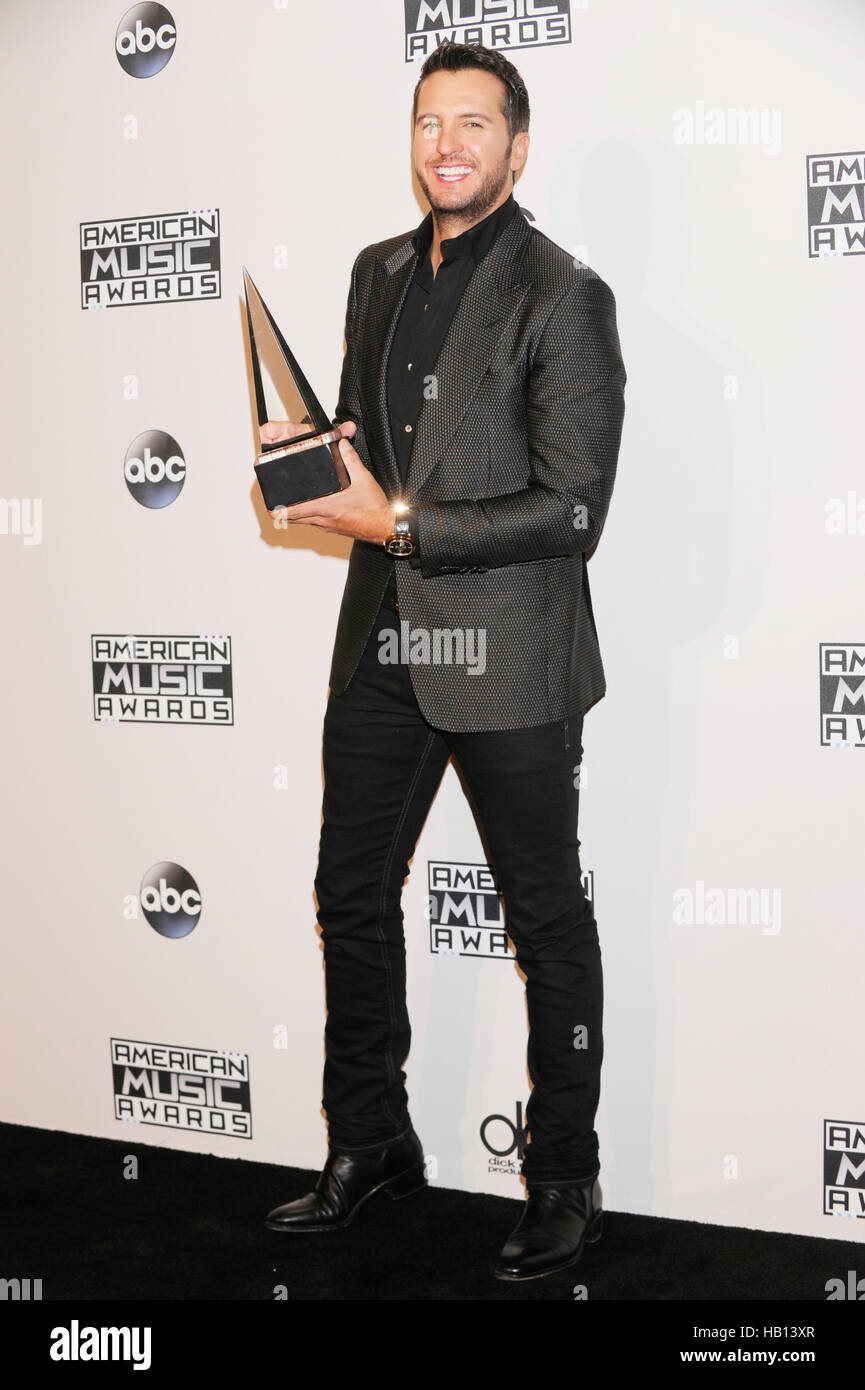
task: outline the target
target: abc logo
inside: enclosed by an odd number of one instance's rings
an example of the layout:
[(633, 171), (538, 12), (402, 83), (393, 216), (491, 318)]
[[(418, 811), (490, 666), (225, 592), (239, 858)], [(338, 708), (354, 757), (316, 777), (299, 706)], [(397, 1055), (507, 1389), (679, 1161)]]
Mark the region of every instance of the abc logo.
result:
[(194, 879), (182, 866), (170, 861), (154, 864), (144, 875), (139, 892), (139, 899), (144, 916), (153, 929), (165, 937), (180, 938), (192, 932), (198, 923), (201, 910), (201, 897)]
[(160, 72), (167, 64), (172, 56), (176, 42), (176, 30), (172, 16), (165, 7), (157, 3), (141, 3), (128, 10), (119, 23), (115, 38), (115, 48), (119, 63), (127, 74), (136, 78), (148, 78)]
[(150, 430), (142, 433), (133, 440), (127, 451), (124, 462), (124, 477), (130, 493), (141, 505), (151, 508), (162, 508), (173, 502), (182, 489), (186, 474), (186, 465), (180, 446), (172, 436), (160, 430)]

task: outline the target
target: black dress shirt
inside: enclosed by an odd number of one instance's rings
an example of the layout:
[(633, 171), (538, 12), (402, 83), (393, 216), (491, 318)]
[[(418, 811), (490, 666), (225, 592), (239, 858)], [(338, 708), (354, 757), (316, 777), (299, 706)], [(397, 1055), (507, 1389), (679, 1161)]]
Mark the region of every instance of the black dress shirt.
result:
[(405, 482), (417, 421), (435, 364), (454, 315), (473, 271), (490, 249), (495, 239), (516, 213), (517, 206), (511, 193), (507, 200), (486, 217), (456, 237), (441, 240), (442, 260), (434, 276), (431, 265), (432, 213), (427, 215), (412, 239), (418, 255), (418, 263), (404, 302), (391, 347), (387, 370), (387, 386), (390, 427), (401, 478)]

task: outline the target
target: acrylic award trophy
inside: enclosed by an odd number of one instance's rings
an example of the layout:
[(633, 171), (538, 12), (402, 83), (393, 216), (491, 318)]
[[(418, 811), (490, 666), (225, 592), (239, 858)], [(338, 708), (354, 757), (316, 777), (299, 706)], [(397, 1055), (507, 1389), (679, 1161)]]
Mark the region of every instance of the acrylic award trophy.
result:
[(332, 494), (350, 485), (350, 480), (339, 450), (340, 432), (332, 426), (244, 266), (243, 274), (252, 367), (259, 427), (268, 421), (289, 420), (295, 424), (308, 426), (306, 431), (280, 443), (260, 444), (261, 451), (254, 466), (266, 508), (270, 511)]

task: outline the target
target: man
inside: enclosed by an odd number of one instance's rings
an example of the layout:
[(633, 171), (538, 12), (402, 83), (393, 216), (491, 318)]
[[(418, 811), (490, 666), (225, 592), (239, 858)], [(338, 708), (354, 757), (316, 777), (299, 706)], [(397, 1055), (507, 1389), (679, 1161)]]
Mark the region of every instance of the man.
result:
[[(527, 1107), (528, 1142), (521, 1163), (529, 1198), (493, 1272), (502, 1279), (535, 1278), (572, 1264), (601, 1231), (598, 1143), (594, 1127), (603, 1048), (601, 958), (593, 910), (580, 885), (577, 788), (583, 715), (606, 691), (585, 568), (610, 505), (623, 417), (624, 379), (612, 293), (601, 279), (532, 227), (514, 201), (511, 188), (528, 155), (529, 101), (517, 69), (497, 51), (446, 42), (426, 60), (414, 94), (413, 163), (431, 210), (418, 229), (362, 250), (352, 270), (337, 416), (350, 488), (273, 514), (355, 538), (337, 629), (324, 727), (324, 813), (316, 887), (325, 958), (327, 1010), (323, 1102), (329, 1125), (329, 1156), (314, 1191), (269, 1213), (268, 1227), (291, 1233), (344, 1227), (372, 1193), (406, 1196), (425, 1183), (423, 1150), (409, 1117), (403, 1063), (409, 1051), (401, 890), (420, 831), (451, 754), (458, 761), (478, 813), (526, 986), (529, 1021), (528, 1062), (533, 1088)], [(464, 660), (434, 660), (431, 633), (462, 634)], [(412, 655), (394, 661), (389, 635), (408, 624)], [(288, 438), (302, 426), (268, 423), (265, 439)]]

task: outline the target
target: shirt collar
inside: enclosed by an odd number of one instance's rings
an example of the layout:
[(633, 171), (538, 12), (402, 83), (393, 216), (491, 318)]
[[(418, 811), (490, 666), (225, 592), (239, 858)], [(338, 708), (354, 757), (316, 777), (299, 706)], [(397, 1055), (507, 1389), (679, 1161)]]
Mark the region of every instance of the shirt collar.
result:
[[(512, 192), (506, 200), (483, 219), (456, 237), (443, 239), (441, 243), (442, 264), (466, 255), (472, 255), (477, 262), (488, 252), (497, 234), (518, 211)], [(431, 246), (433, 233), (432, 216), (430, 211), (411, 238), (419, 258), (422, 263)]]

